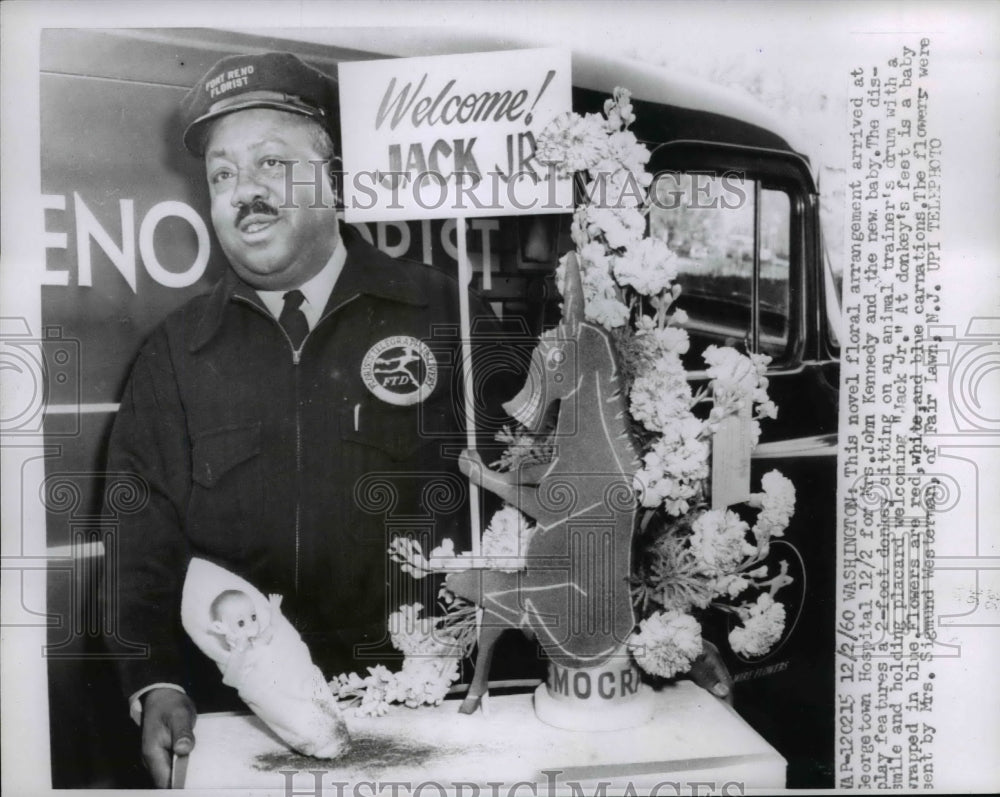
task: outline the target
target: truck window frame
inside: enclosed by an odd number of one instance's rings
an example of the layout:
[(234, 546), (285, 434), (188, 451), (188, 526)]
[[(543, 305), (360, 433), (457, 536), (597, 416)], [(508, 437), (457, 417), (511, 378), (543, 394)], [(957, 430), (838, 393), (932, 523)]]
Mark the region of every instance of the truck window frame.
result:
[[(789, 197), (789, 267), (788, 340), (783, 354), (773, 357), (768, 373), (786, 373), (800, 370), (807, 357), (807, 351), (815, 345), (816, 334), (809, 311), (809, 297), (818, 293), (809, 272), (809, 265), (815, 254), (815, 237), (819, 234), (814, 220), (816, 191), (807, 162), (803, 157), (794, 152), (694, 140), (678, 140), (650, 147), (652, 152), (647, 168), (655, 180), (664, 173), (711, 173), (720, 176), (737, 172), (763, 190), (771, 189), (784, 192)], [(755, 285), (752, 295), (758, 298), (760, 273), (759, 241), (755, 241), (755, 247), (751, 280)], [(760, 334), (759, 307), (751, 307), (751, 328), (748, 333), (752, 346), (758, 342)]]

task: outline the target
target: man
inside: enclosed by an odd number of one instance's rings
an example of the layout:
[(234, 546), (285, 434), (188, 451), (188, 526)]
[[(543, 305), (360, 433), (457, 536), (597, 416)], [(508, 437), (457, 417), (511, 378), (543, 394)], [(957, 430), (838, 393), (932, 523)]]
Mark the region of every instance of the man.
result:
[[(192, 88), (182, 104), (185, 147), (205, 160), (213, 226), (231, 268), (213, 290), (173, 312), (144, 345), (133, 368), (111, 437), (108, 470), (140, 474), (149, 489), (148, 501), (137, 513), (122, 517), (117, 543), (122, 637), (149, 645), (147, 658), (123, 661), (119, 671), (135, 717), (141, 717), (144, 757), (157, 786), (167, 785), (172, 753), (186, 755), (193, 747), (194, 704), (182, 687), (192, 662), (185, 656), (179, 609), (184, 574), (192, 556), (207, 558), (249, 580), (259, 591), (285, 595), (283, 607), (326, 674), (363, 669), (385, 644), (385, 619), (390, 609), (386, 549), (396, 520), (401, 531), (467, 538), (466, 484), (458, 473), (454, 457), (465, 445), (460, 372), (458, 288), (454, 280), (422, 264), (395, 262), (336, 222), (329, 182), (337, 115), (335, 84), (289, 53), (225, 57)], [(472, 297), (472, 318), (488, 315), (484, 305)]]

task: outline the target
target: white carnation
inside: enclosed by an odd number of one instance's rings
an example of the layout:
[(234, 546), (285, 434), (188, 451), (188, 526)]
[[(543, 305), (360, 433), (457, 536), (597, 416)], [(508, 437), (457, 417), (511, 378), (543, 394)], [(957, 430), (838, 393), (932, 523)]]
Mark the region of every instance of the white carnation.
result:
[(588, 304), (585, 309), (585, 315), (587, 319), (608, 329), (612, 329), (623, 326), (627, 323), (630, 313), (628, 307), (616, 299), (604, 297), (598, 297)]
[(746, 558), (756, 553), (756, 548), (746, 541), (747, 524), (730, 510), (710, 510), (700, 515), (692, 525), (692, 534), (689, 540), (689, 547), (703, 573), (711, 575), (727, 575), (733, 573)]
[(610, 271), (611, 260), (603, 244), (595, 241), (592, 241), (579, 248), (578, 255), (578, 259), (580, 266), (581, 272), (588, 272), (595, 269), (607, 275)]
[[(659, 327), (655, 319), (649, 316), (643, 315), (637, 319), (635, 326), (636, 334), (634, 338), (638, 354), (646, 368), (667, 367), (675, 367), (671, 364), (663, 363), (657, 363), (656, 360), (663, 354), (683, 355), (689, 350), (690, 344), (689, 334), (685, 329), (674, 326)], [(682, 364), (677, 360), (678, 365), (683, 368)]]
[(631, 125), (636, 119), (631, 100), (631, 92), (623, 87), (615, 87), (611, 98), (605, 101), (603, 110), (607, 119), (606, 128), (612, 132)]
[(707, 372), (715, 393), (734, 393), (741, 397), (749, 397), (758, 386), (758, 375), (750, 358), (729, 347), (720, 347), (713, 345), (706, 347), (702, 357), (708, 365)]
[(588, 169), (604, 158), (608, 143), (603, 119), (597, 114), (578, 115), (571, 112), (566, 112), (552, 120), (538, 137), (535, 158), (540, 162), (557, 164), (561, 173), (571, 175), (575, 172)]
[(639, 628), (629, 639), (628, 647), (637, 664), (648, 673), (668, 678), (687, 671), (693, 662), (704, 651), (700, 625), (692, 616), (673, 610), (656, 613), (641, 621)]
[(452, 558), (457, 559), (462, 557), (462, 554), (455, 549), (454, 542), (449, 538), (444, 538), (441, 543), (430, 552), (430, 559), (439, 559)]
[(689, 415), (692, 399), (691, 387), (677, 351), (661, 349), (657, 358), (635, 378), (629, 392), (630, 410), (633, 418), (651, 431), (664, 433), (670, 426)]
[(602, 163), (588, 172), (592, 178), (585, 188), (590, 202), (597, 205), (618, 208), (641, 208), (645, 203), (651, 176), (644, 172), (638, 174), (609, 164), (603, 167), (610, 170), (600, 171)]
[(645, 232), (645, 218), (637, 208), (600, 207), (593, 205), (587, 205), (582, 210), (587, 232), (591, 237), (602, 236), (610, 249), (619, 249), (635, 245), (642, 239)]
[(759, 425), (755, 418), (777, 416), (777, 408), (767, 395), (768, 380), (765, 376), (770, 357), (758, 354), (744, 355), (729, 347), (718, 347), (713, 345), (706, 348), (702, 356), (709, 366), (707, 370), (715, 406), (712, 411), (710, 420), (714, 424), (726, 416), (755, 406), (755, 417), (751, 425), (752, 446), (755, 446), (759, 435)]
[(655, 296), (669, 289), (677, 274), (677, 257), (661, 239), (648, 237), (632, 246), (624, 253), (613, 259), (613, 270), (615, 277), (620, 284), (632, 287), (640, 295)]
[(396, 674), (396, 702), (401, 702), (408, 707), (415, 708), (422, 705), (439, 705), (445, 697), (451, 684), (459, 678), (459, 658), (421, 657), (407, 657), (400, 672)]
[(748, 657), (764, 656), (781, 637), (784, 630), (785, 618), (785, 609), (783, 604), (774, 600), (769, 593), (765, 592), (758, 596), (757, 601), (753, 604), (743, 604), (738, 610), (744, 625), (735, 628), (731, 631), (728, 638), (731, 646), (735, 652)]
[(638, 178), (643, 179), (647, 187), (652, 179), (645, 170), (645, 166), (649, 160), (650, 153), (647, 147), (639, 141), (633, 132), (624, 130), (608, 133), (605, 145), (598, 160), (592, 168), (596, 171), (600, 171), (610, 174), (619, 169), (623, 169), (634, 174)]
[(752, 494), (749, 502), (751, 506), (760, 507), (761, 511), (753, 528), (754, 533), (759, 543), (765, 543), (772, 537), (782, 537), (795, 510), (796, 491), (793, 483), (777, 470), (771, 470), (762, 477), (763, 492)]
[(409, 537), (396, 537), (391, 541), (388, 551), (391, 560), (400, 564), (400, 570), (418, 579), (422, 578), (432, 571), (429, 560), (424, 556), (419, 542)]
[(494, 558), (493, 566), (497, 569), (510, 571), (526, 569), (526, 555), (529, 542), (536, 529), (517, 508), (507, 505), (494, 514), (482, 536), (482, 556)]
[(750, 586), (750, 581), (746, 578), (738, 574), (731, 574), (716, 578), (712, 584), (712, 590), (714, 594), (720, 596), (724, 595), (730, 598), (735, 598), (746, 589)]
[(397, 611), (390, 614), (388, 620), (388, 628), (393, 646), (406, 655), (411, 655), (428, 652), (436, 646), (433, 636), (434, 627), (432, 619), (418, 617), (424, 606), (419, 603), (403, 606)]
[(642, 505), (649, 508), (663, 507), (670, 515), (677, 516), (688, 511), (690, 501), (697, 495), (701, 481), (709, 476), (709, 447), (701, 438), (702, 422), (688, 412), (669, 425), (662, 436), (655, 441), (643, 457), (643, 467), (634, 476), (633, 483)]

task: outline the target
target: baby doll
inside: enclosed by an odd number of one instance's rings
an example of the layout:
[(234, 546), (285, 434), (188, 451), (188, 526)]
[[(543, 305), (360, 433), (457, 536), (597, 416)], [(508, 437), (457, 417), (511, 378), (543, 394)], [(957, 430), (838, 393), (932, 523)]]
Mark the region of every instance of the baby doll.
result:
[(246, 580), (212, 563), (194, 557), (190, 562), (183, 590), (181, 611), (183, 627), (202, 651), (218, 664), (225, 684), (235, 688), (246, 705), (283, 740), (296, 751), (319, 758), (334, 758), (346, 752), (350, 743), (349, 734), (332, 692), (298, 632), (281, 611), (282, 596), (271, 594), (267, 599)]
[[(227, 589), (220, 593), (213, 601), (210, 607), (211, 630), (224, 638), (227, 650), (245, 651), (249, 644), (259, 643), (268, 644), (273, 638), (273, 629), (266, 618), (259, 621), (252, 599), (243, 591), (235, 589)], [(268, 598), (272, 612), (280, 610), (282, 595), (269, 594)]]

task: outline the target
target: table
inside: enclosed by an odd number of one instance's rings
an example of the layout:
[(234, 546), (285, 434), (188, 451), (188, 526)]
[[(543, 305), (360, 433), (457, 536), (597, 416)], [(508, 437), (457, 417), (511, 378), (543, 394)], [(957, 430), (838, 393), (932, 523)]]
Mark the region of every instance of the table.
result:
[[(561, 730), (545, 725), (534, 716), (531, 694), (490, 697), (488, 714), (457, 714), (458, 701), (447, 700), (441, 706), (416, 709), (395, 707), (382, 718), (347, 718), (353, 741), (352, 750), (342, 760), (322, 761), (292, 753), (254, 716), (234, 713), (200, 715), (195, 730), (197, 744), (187, 763), (185, 788), (265, 789), (303, 797), (322, 792), (344, 797), (380, 795), (430, 797), (452, 792), (469, 797), (524, 797), (531, 795), (598, 793), (602, 781), (611, 795), (629, 791), (642, 795), (657, 790), (662, 795), (740, 793), (734, 782), (745, 788), (782, 788), (785, 783), (785, 760), (732, 709), (690, 682), (683, 681), (654, 693), (657, 709), (654, 719), (642, 727), (621, 731), (584, 732)], [(694, 781), (714, 784), (714, 788), (691, 792)]]

